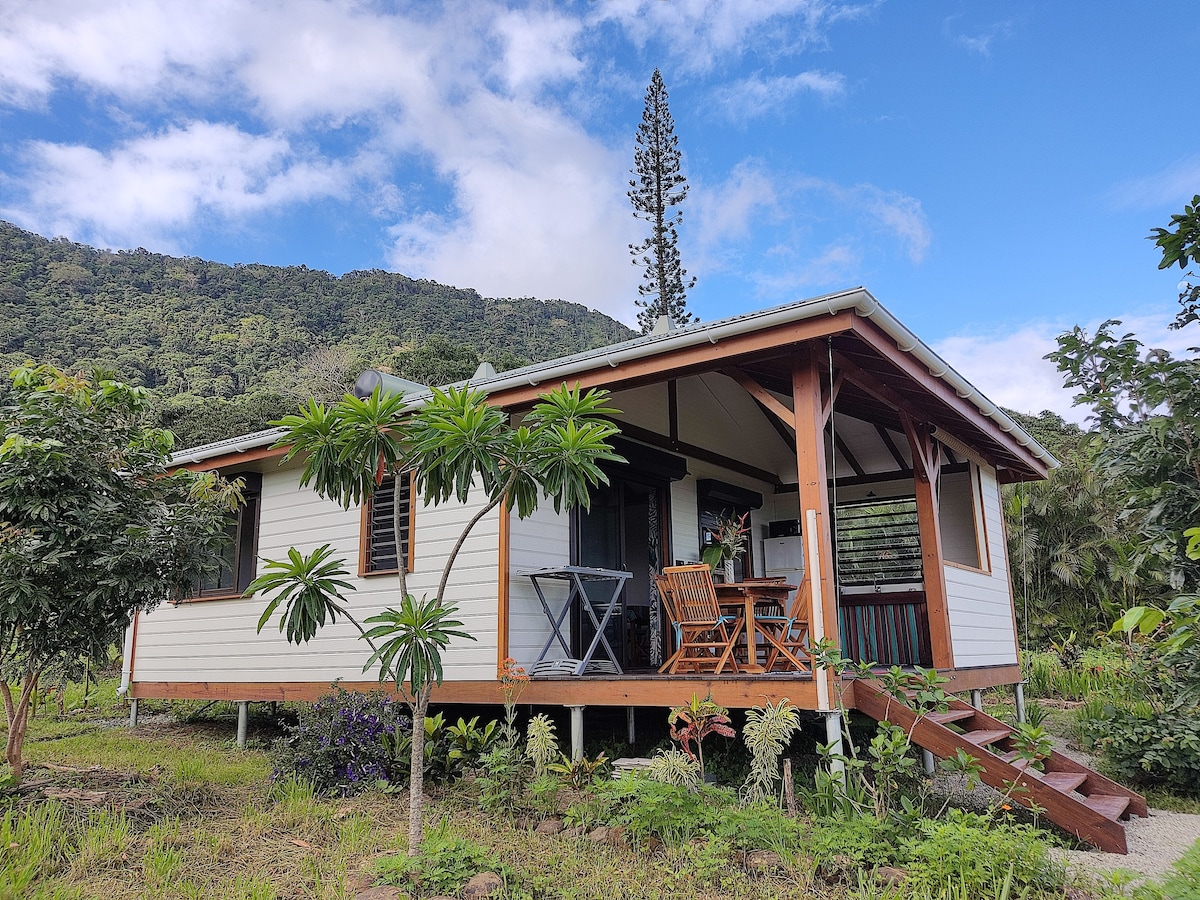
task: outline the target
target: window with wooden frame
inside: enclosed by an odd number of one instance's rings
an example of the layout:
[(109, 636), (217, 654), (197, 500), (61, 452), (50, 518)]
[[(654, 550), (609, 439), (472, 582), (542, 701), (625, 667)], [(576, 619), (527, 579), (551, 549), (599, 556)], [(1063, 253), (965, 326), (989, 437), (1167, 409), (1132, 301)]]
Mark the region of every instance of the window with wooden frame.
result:
[(395, 507), (399, 505), (400, 551), (406, 562), (406, 572), (413, 571), (412, 541), (415, 519), (415, 506), (412, 501), (413, 493), (413, 472), (405, 472), (397, 476), (385, 476), (370, 499), (363, 505), (360, 543), (359, 576), (394, 574), (398, 571), (394, 528), (395, 520)]
[(938, 513), (944, 562), (949, 564), (979, 571), (989, 571), (990, 565), (987, 549), (982, 499), (982, 486), (978, 467), (973, 463), (943, 466), (938, 485)]
[(226, 539), (222, 547), (218, 568), (202, 578), (188, 600), (226, 599), (240, 597), (255, 577), (258, 541), (262, 475), (258, 473), (239, 473), (228, 476), (230, 480), (241, 479), (243, 500), (237, 511), (228, 517), (225, 529)]

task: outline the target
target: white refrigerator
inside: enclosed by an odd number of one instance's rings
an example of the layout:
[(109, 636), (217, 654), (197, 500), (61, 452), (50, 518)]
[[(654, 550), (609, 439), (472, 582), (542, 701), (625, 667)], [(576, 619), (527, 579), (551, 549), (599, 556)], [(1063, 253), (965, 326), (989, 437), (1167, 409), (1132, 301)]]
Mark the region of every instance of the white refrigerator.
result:
[(768, 577), (784, 577), (788, 583), (798, 586), (803, 578), (804, 568), (803, 539), (801, 535), (791, 535), (764, 539), (763, 552), (765, 567), (764, 574)]

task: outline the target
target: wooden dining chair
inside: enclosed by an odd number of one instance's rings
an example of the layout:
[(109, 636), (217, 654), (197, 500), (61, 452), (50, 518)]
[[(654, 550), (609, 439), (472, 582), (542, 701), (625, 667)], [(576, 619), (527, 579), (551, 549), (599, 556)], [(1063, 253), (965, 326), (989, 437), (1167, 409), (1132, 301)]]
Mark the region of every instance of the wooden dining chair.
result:
[(812, 668), (809, 643), (808, 600), (809, 580), (805, 575), (786, 611), (781, 606), (778, 612), (771, 610), (756, 614), (756, 625), (766, 641), (762, 648), (766, 651), (765, 668), (768, 672), (778, 670), (783, 671), (810, 672)]
[(679, 648), (668, 671), (674, 674), (685, 668), (697, 673), (704, 672), (721, 673), (727, 665), (737, 672), (737, 664), (733, 657), (733, 649), (741, 630), (742, 618), (722, 614), (712, 580), (710, 568), (704, 564), (663, 568), (679, 629)]
[(669, 581), (664, 575), (654, 575), (654, 579), (659, 597), (673, 633), (674, 638), (670, 654), (664, 663), (658, 669), (659, 673), (667, 671), (678, 657), (682, 640), (681, 629), (676, 611)]

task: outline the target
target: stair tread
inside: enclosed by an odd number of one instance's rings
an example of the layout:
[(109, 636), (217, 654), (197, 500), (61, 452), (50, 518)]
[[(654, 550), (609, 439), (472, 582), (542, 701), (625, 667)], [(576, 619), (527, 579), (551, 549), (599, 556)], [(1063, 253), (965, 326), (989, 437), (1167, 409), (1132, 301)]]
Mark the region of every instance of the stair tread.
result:
[(961, 735), (962, 739), (978, 746), (984, 747), (1002, 739), (1009, 737), (1013, 733), (1011, 728), (1003, 728), (1005, 729), (985, 730), (978, 730), (967, 732)]
[(978, 713), (973, 709), (961, 710), (963, 709), (952, 709), (945, 712), (937, 712), (926, 714), (928, 719), (939, 724), (945, 725), (945, 724), (972, 718)]
[(1014, 750), (1013, 751), (999, 752), (996, 754), (1005, 762), (1014, 768), (1021, 770), (1027, 769), (1032, 765), (1034, 761), (1028, 759), (1020, 758), (1020, 751)]
[(1057, 772), (1046, 772), (1041, 777), (1042, 782), (1051, 787), (1064, 793), (1069, 793), (1084, 783), (1088, 777), (1086, 773)]
[(1092, 810), (1099, 813), (1109, 819), (1115, 821), (1124, 813), (1130, 802), (1130, 798), (1121, 796), (1096, 794), (1084, 798), (1082, 802)]

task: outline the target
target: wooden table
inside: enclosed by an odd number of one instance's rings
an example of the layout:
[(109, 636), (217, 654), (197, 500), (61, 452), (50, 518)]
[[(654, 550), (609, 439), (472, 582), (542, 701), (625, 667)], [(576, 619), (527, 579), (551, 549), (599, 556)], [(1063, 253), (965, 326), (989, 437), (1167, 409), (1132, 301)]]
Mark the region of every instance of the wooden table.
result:
[(770, 638), (756, 626), (755, 605), (768, 604), (779, 607), (786, 613), (791, 592), (796, 590), (797, 586), (781, 582), (761, 581), (721, 583), (714, 584), (719, 605), (726, 608), (739, 608), (743, 611), (745, 632), (747, 637), (747, 663), (738, 663), (739, 669), (751, 673), (765, 673), (765, 668), (757, 663), (758, 638), (761, 633), (767, 643), (771, 643)]

